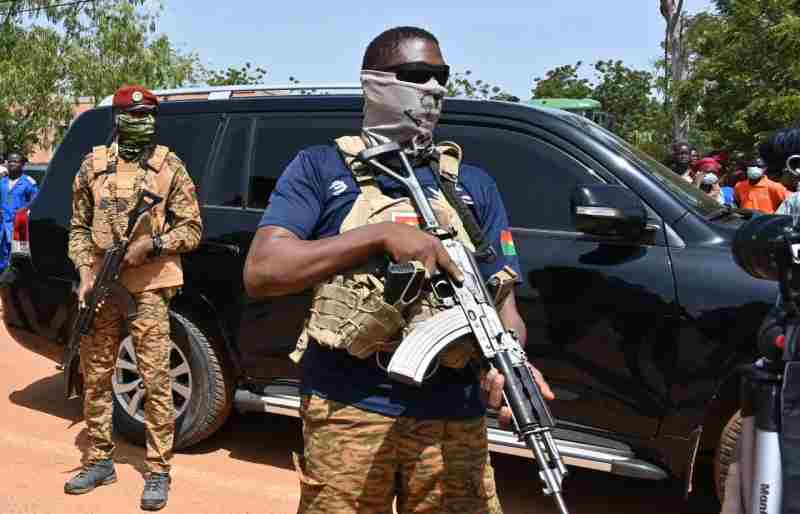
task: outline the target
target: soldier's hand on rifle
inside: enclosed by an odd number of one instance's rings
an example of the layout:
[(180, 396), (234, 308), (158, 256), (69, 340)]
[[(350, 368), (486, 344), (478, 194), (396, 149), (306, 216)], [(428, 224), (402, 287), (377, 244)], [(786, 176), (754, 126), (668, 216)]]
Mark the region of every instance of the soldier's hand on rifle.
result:
[(129, 245), (125, 256), (123, 260), (123, 267), (135, 267), (144, 263), (148, 256), (153, 250), (153, 240), (149, 237), (142, 237), (135, 240)]
[(412, 261), (418, 261), (422, 263), (431, 277), (438, 268), (460, 282), (463, 282), (463, 274), (450, 258), (447, 252), (438, 238), (412, 226), (400, 223), (386, 222), (383, 238), (384, 248), (394, 262), (401, 263)]
[[(508, 427), (511, 423), (511, 411), (508, 407), (503, 405), (503, 390), (505, 379), (496, 369), (491, 369), (483, 378), (481, 384), (485, 399), (489, 407), (498, 410), (498, 422), (501, 427)], [(527, 364), (542, 395), (545, 400), (554, 400), (555, 396), (546, 380), (544, 378), (540, 371), (528, 362)]]
[(77, 293), (79, 305), (81, 308), (85, 306), (85, 300), (87, 295), (93, 286), (94, 284), (94, 274), (89, 266), (83, 266), (79, 268), (80, 282)]

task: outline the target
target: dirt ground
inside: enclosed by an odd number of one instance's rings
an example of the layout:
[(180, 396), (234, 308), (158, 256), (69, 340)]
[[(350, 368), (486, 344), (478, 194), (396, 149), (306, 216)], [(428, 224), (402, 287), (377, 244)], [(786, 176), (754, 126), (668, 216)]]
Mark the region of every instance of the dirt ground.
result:
[[(0, 322), (0, 390), (5, 391), (0, 400), (0, 514), (106, 514), (137, 513), (143, 483), (140, 468), (144, 450), (120, 440), (115, 458), (119, 480), (116, 484), (99, 488), (88, 495), (68, 496), (63, 493), (63, 484), (78, 468), (82, 450), (87, 442), (78, 399), (64, 400), (62, 377), (53, 362), (24, 348), (35, 336), (15, 331), (12, 335)], [(212, 513), (265, 513), (286, 514), (295, 512), (299, 496), (299, 488), (291, 463), (291, 451), (301, 451), (300, 425), (298, 420), (269, 415), (234, 415), (220, 432), (199, 446), (174, 456), (173, 486), (166, 512), (193, 514)], [(627, 514), (653, 512), (664, 514), (719, 512), (719, 507), (704, 482), (686, 503), (675, 485), (628, 479), (574, 468), (565, 482), (565, 499), (573, 514), (608, 512)], [(494, 456), (500, 498), (507, 514), (556, 512), (549, 498), (541, 495), (534, 462), (506, 456)], [(708, 472), (701, 465), (700, 474)]]

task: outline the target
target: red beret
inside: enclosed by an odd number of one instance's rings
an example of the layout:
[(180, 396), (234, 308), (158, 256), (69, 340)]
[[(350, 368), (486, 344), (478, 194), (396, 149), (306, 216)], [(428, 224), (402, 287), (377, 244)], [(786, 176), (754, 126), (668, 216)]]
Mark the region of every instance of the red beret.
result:
[(152, 92), (138, 85), (133, 85), (129, 86), (124, 86), (118, 89), (113, 96), (112, 107), (129, 111), (146, 110), (152, 110), (158, 107), (158, 99)]
[(728, 153), (724, 151), (720, 151), (712, 157), (721, 164), (723, 163), (727, 163), (729, 159), (729, 157)]
[(694, 165), (696, 170), (705, 172), (712, 171), (716, 173), (719, 172), (721, 167), (719, 162), (713, 158), (706, 157), (697, 161)]

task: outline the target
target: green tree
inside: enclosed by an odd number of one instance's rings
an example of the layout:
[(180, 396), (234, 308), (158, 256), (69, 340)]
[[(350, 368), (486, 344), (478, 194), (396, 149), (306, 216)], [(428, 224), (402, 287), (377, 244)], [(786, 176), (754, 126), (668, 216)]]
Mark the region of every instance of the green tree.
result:
[(66, 56), (68, 63), (68, 80), (75, 96), (89, 96), (98, 102), (124, 84), (140, 84), (151, 89), (174, 88), (198, 81), (201, 77), (198, 57), (194, 54), (183, 54), (173, 47), (167, 36), (156, 32), (156, 24), (160, 11), (140, 10), (126, 0), (92, 5), (85, 14), (88, 22), (73, 28), (73, 33)]
[(38, 27), (26, 30), (15, 26), (13, 40), (14, 54), (24, 58), (0, 57), (0, 97), (0, 137), (4, 153), (13, 149), (28, 153), (33, 146), (42, 142), (45, 131), (58, 131), (71, 118), (71, 107), (63, 80), (65, 74), (63, 57), (64, 51), (60, 35), (54, 29)]
[[(45, 129), (60, 128), (69, 118), (69, 102), (66, 96), (64, 58), (65, 50), (63, 30), (67, 24), (73, 25), (85, 8), (85, 4), (72, 4), (65, 6), (57, 6), (50, 0), (9, 0), (0, 2), (0, 87), (0, 151), (6, 152), (11, 149), (26, 151), (41, 140)], [(33, 23), (34, 19), (43, 22), (38, 26)]]
[(175, 87), (197, 81), (199, 69), (197, 55), (178, 52), (166, 36), (156, 34), (156, 22), (160, 11), (146, 8), (142, 0), (95, 0), (91, 2), (57, 2), (42, 0), (13, 0), (0, 3), (0, 97), (0, 136), (5, 147), (51, 143), (43, 139), (57, 138), (71, 119), (71, 104), (78, 96), (91, 96), (96, 103), (125, 83), (139, 83), (151, 88)]
[(493, 85), (481, 79), (476, 79), (472, 78), (472, 70), (467, 70), (462, 73), (457, 73), (451, 76), (446, 86), (447, 90), (447, 96), (452, 97), (462, 97), (469, 98), (498, 100), (519, 102), (519, 98), (504, 90), (499, 86)]
[(578, 72), (583, 63), (580, 60), (574, 65), (566, 65), (557, 67), (547, 71), (544, 78), (535, 78), (532, 90), (532, 98), (570, 98), (574, 99), (587, 98), (591, 97), (593, 87), (588, 79), (579, 77)]
[(653, 74), (647, 71), (633, 69), (624, 65), (622, 61), (598, 61), (594, 66), (598, 80), (590, 96), (600, 102), (604, 111), (613, 116), (615, 130), (622, 137), (635, 144), (654, 142), (660, 135), (663, 116), (660, 106), (652, 97), (654, 82)]
[(687, 141), (689, 129), (689, 116), (685, 106), (674, 101), (674, 92), (683, 86), (689, 77), (689, 68), (690, 62), (686, 34), (690, 22), (684, 10), (684, 0), (659, 0), (660, 11), (666, 23), (664, 45), (664, 63), (665, 77), (664, 84), (665, 104), (667, 111), (672, 115), (672, 141)]
[[(263, 83), (263, 79), (267, 73), (266, 69), (260, 67), (252, 68), (251, 63), (247, 62), (244, 66), (238, 67), (231, 66), (224, 70), (209, 71), (205, 81), (211, 86), (240, 85), (251, 85)], [(294, 77), (290, 77), (291, 82)]]
[(751, 152), (756, 143), (772, 131), (796, 123), (800, 118), (800, 45), (800, 4), (795, 0), (719, 0), (717, 13), (707, 17), (702, 27), (695, 36), (696, 54), (691, 78), (677, 93), (678, 100), (683, 107), (699, 105), (698, 122), (709, 132), (716, 143)]
[(603, 111), (609, 115), (612, 121), (610, 125), (617, 134), (634, 144), (655, 154), (662, 154), (651, 150), (664, 147), (668, 139), (669, 123), (662, 104), (652, 95), (657, 84), (654, 74), (648, 71), (629, 68), (620, 60), (601, 60), (592, 65), (595, 73), (594, 79), (579, 77), (579, 71), (582, 65), (580, 61), (573, 65), (562, 65), (546, 72), (545, 79), (537, 79), (532, 92), (534, 98), (569, 98), (578, 99), (589, 98), (597, 100), (601, 103)]

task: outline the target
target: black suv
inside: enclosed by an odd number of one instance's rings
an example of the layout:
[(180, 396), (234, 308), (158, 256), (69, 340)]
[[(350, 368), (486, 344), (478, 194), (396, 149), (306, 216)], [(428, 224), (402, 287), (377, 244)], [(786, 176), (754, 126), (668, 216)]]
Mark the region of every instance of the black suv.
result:
[[(697, 451), (714, 452), (722, 435), (730, 436), (738, 403), (735, 367), (754, 358), (753, 333), (776, 296), (776, 284), (751, 278), (734, 263), (730, 249), (732, 236), (747, 214), (721, 207), (662, 165), (585, 118), (564, 112), (509, 103), (448, 99), (436, 140), (454, 140), (464, 148), (466, 159), (493, 174), (508, 210), (525, 281), (517, 290), (519, 308), (527, 324), (529, 357), (540, 367), (559, 397), (550, 404), (558, 419), (557, 440), (567, 464), (646, 479), (690, 479)], [(246, 296), (242, 282), (243, 261), (278, 175), (300, 149), (359, 132), (363, 102), (359, 95), (275, 93), (241, 97), (216, 91), (194, 91), (190, 100), (174, 96), (162, 103), (157, 128), (159, 143), (169, 146), (184, 160), (198, 188), (205, 230), (201, 248), (184, 257), (185, 285), (172, 304), (172, 377), (178, 427), (176, 447), (187, 447), (211, 435), (224, 421), (232, 408), (297, 416), (297, 369), (288, 359), (310, 302), (307, 294), (253, 301)], [(71, 203), (71, 184), (83, 157), (94, 145), (107, 144), (112, 125), (109, 106), (87, 111), (74, 122), (50, 164), (46, 180), (26, 216), (18, 215), (12, 277), (2, 289), (7, 323), (46, 336), (55, 346), (33, 350), (58, 357), (74, 318), (76, 273), (66, 255)], [(114, 382), (116, 429), (134, 440), (143, 441), (143, 412), (133, 349), (128, 338), (120, 348)], [(492, 427), (489, 436), (493, 451), (529, 456), (512, 433)], [(595, 198), (591, 208), (575, 198)]]

